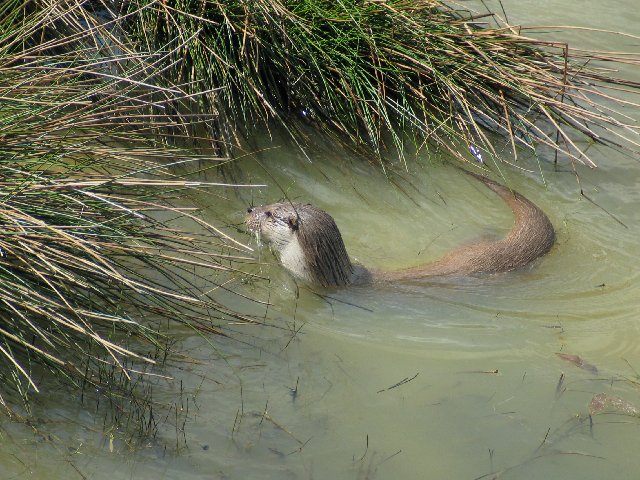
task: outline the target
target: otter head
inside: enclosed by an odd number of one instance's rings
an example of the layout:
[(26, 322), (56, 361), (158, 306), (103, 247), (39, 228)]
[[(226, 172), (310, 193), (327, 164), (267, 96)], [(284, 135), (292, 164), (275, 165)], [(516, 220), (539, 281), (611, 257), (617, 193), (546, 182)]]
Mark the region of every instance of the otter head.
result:
[(245, 217), (245, 223), (250, 231), (271, 245), (279, 257), (282, 264), (295, 275), (311, 283), (319, 284), (326, 287), (344, 285), (352, 282), (353, 268), (337, 226), (331, 216), (322, 210), (309, 204), (276, 203), (269, 205), (249, 208)]

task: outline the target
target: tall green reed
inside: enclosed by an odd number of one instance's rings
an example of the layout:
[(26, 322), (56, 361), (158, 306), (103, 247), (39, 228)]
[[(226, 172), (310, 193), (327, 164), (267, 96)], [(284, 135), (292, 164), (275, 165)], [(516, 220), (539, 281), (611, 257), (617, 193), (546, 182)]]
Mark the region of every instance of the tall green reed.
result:
[(509, 139), (516, 157), (518, 144), (527, 147), (546, 146), (572, 161), (593, 165), (587, 146), (593, 143), (628, 149), (637, 149), (632, 120), (619, 110), (639, 103), (620, 98), (619, 91), (638, 96), (640, 83), (616, 75), (616, 65), (640, 64), (640, 55), (598, 52), (570, 48), (562, 42), (542, 41), (529, 37), (530, 32), (504, 22), (496, 15), (473, 13), (460, 6), (437, 0), (414, 1), (396, 0), (356, 1), (291, 0), (215, 1), (185, 0), (170, 2), (139, 0), (121, 4), (122, 25), (149, 51), (161, 45), (167, 51), (166, 74), (192, 91), (217, 88), (217, 96), (202, 99), (202, 108), (219, 114), (212, 122), (219, 137), (234, 143), (239, 133), (250, 134), (252, 125), (274, 119), (303, 144), (306, 130), (295, 125), (306, 122), (353, 147), (380, 154), (387, 147), (394, 147), (403, 158), (407, 140), (418, 146), (437, 146), (462, 158), (456, 147), (462, 143), (479, 143), (493, 153), (496, 132)]

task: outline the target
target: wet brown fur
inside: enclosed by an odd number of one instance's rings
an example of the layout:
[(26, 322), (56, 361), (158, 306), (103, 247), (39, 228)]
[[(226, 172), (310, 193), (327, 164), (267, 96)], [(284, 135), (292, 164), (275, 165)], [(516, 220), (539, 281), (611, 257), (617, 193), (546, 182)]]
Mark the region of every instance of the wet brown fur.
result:
[[(548, 252), (554, 244), (555, 235), (553, 226), (545, 213), (523, 196), (484, 176), (463, 170), (483, 183), (502, 198), (515, 214), (515, 225), (505, 238), (493, 241), (484, 241), (457, 248), (434, 262), (396, 271), (381, 271), (354, 266), (350, 261), (338, 228), (331, 216), (319, 208), (306, 204), (280, 203), (249, 209), (245, 221), (250, 230), (261, 234), (274, 243), (283, 264), (307, 281), (327, 287), (370, 282), (388, 282), (438, 276), (468, 276), (477, 274), (505, 272), (526, 266), (534, 260)], [(289, 232), (280, 237), (277, 228), (289, 228)], [(299, 244), (299, 250), (291, 243), (295, 238)], [(307, 259), (290, 257), (286, 255), (302, 255)], [(302, 268), (295, 267), (297, 260), (301, 261)]]
[(313, 282), (326, 286), (346, 285), (350, 283), (354, 270), (338, 228), (333, 218), (329, 214), (318, 208), (308, 204), (304, 205), (297, 204), (296, 209), (301, 227), (297, 231), (297, 236), (303, 251), (307, 252), (307, 257), (310, 273), (313, 278)]

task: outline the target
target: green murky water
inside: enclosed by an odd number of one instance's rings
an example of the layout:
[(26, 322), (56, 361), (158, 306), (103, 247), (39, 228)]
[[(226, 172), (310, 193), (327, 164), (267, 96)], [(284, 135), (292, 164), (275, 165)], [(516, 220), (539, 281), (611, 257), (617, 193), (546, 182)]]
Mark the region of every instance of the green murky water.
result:
[[(267, 326), (238, 326), (237, 340), (220, 343), (215, 355), (205, 338), (184, 333), (181, 351), (201, 363), (185, 362), (169, 369), (175, 380), (163, 385), (168, 399), (183, 386), (182, 406), (189, 409), (184, 438), (168, 425), (157, 439), (137, 449), (101, 434), (101, 418), (93, 418), (90, 411), (57, 407), (47, 410), (60, 441), (39, 437), (20, 425), (3, 424), (0, 478), (218, 478), (241, 479), (491, 478), (501, 472), (501, 478), (626, 479), (637, 478), (640, 418), (613, 412), (587, 417), (592, 397), (602, 392), (640, 406), (640, 292), (639, 159), (592, 147), (590, 151), (600, 167), (596, 170), (579, 169), (583, 190), (595, 204), (580, 196), (574, 176), (564, 164), (555, 168), (543, 151), (538, 160), (521, 156), (517, 165), (534, 173), (505, 172), (507, 182), (546, 210), (556, 227), (559, 239), (554, 249), (531, 269), (477, 280), (451, 283), (415, 283), (384, 288), (349, 288), (323, 298), (296, 284), (265, 249), (261, 253), (264, 266), (253, 270), (272, 280), (245, 286), (244, 291), (273, 304), (269, 309), (251, 307), (265, 315)], [(350, 255), (368, 266), (394, 268), (432, 259), (454, 246), (488, 234), (501, 234), (509, 229), (512, 216), (493, 193), (432, 157), (410, 162), (409, 172), (393, 173), (393, 181), (340, 151), (308, 150), (312, 162), (282, 138), (262, 138), (261, 146), (277, 147), (259, 154), (263, 164), (274, 165), (271, 179), (248, 157), (242, 163), (251, 181), (270, 185), (230, 201), (229, 218), (240, 223), (245, 204), (272, 202), (282, 197), (276, 181), (291, 198), (312, 202), (331, 212), (341, 229)], [(613, 6), (591, 1), (588, 5), (555, 1), (526, 6), (516, 2), (504, 2), (512, 23), (584, 25), (639, 33), (640, 15), (629, 0)], [(570, 37), (584, 46), (615, 50), (632, 49), (639, 41), (621, 37), (598, 38), (576, 31)], [(218, 209), (213, 195), (194, 199), (210, 212)], [(556, 354), (578, 355), (588, 364), (582, 368)], [(640, 72), (630, 70), (626, 74), (640, 79)], [(95, 432), (78, 425), (95, 425)]]

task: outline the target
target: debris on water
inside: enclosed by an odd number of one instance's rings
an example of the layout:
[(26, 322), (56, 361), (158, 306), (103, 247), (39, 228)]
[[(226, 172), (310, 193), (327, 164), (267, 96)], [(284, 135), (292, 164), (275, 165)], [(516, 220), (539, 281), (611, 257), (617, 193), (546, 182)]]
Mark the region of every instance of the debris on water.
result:
[(600, 393), (595, 395), (594, 396), (589, 405), (589, 414), (593, 415), (601, 412), (608, 407), (620, 413), (631, 416), (640, 417), (640, 409), (628, 401), (620, 397), (608, 395), (604, 393)]
[(583, 369), (588, 371), (594, 375), (598, 375), (598, 370), (596, 366), (592, 364), (585, 362), (582, 358), (577, 355), (573, 355), (561, 353), (555, 353), (558, 357), (568, 362), (573, 364), (579, 368)]
[(292, 398), (292, 401), (296, 402), (294, 401), (297, 399), (298, 393), (299, 380), (299, 376), (298, 375), (296, 382), (295, 388), (288, 387), (290, 391), (290, 394)]
[(419, 374), (419, 372), (414, 375), (412, 378), (406, 377), (400, 381), (389, 387), (380, 390), (376, 393), (381, 393), (398, 387), (407, 383), (415, 379)]
[(556, 388), (556, 398), (558, 398), (566, 389), (564, 386), (564, 381), (565, 377), (564, 373), (561, 373)]

